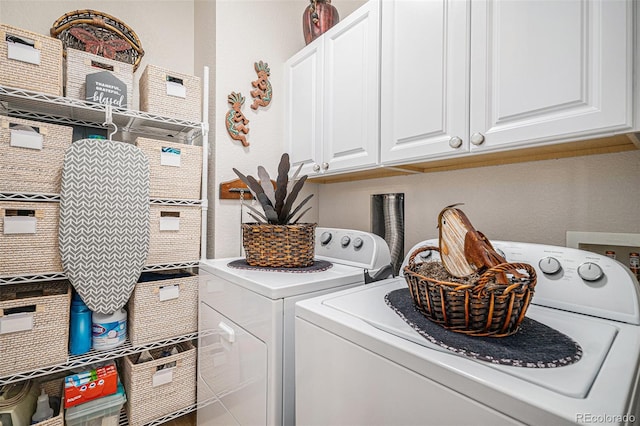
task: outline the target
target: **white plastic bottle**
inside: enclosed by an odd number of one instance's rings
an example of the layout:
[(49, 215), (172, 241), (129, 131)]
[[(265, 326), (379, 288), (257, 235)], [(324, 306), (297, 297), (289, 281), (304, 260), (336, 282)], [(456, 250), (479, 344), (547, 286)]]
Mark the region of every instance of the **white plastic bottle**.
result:
[(36, 410), (31, 419), (31, 424), (35, 424), (51, 418), (53, 415), (53, 410), (50, 406), (48, 394), (42, 389), (41, 393), (38, 397)]
[(127, 327), (127, 312), (123, 308), (111, 314), (107, 314), (93, 313), (92, 318), (92, 345), (94, 350), (106, 350), (111, 349), (124, 343), (126, 339)]

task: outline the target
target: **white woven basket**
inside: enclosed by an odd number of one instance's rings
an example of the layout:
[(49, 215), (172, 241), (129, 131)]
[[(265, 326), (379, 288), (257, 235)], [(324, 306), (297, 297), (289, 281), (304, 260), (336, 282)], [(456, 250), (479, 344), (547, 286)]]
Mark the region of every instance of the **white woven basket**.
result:
[(110, 72), (127, 86), (127, 104), (122, 106), (124, 108), (132, 109), (133, 102), (133, 65), (74, 49), (70, 48), (66, 50), (66, 57), (64, 70), (65, 94), (67, 97), (84, 100), (86, 95), (86, 75), (106, 71)]
[(33, 369), (67, 362), (70, 301), (71, 295), (69, 281), (58, 281), (14, 284), (0, 286), (0, 376), (25, 372)]
[(202, 147), (138, 137), (135, 144), (142, 150), (149, 159), (150, 171), (150, 197), (166, 199), (188, 199), (195, 200), (200, 199), (202, 172)]
[(59, 249), (58, 239), (59, 219), (59, 203), (51, 202), (30, 202), (0, 201), (0, 276), (31, 275), (42, 273), (57, 273), (63, 271)]
[(152, 204), (150, 208), (150, 233), (149, 250), (146, 265), (164, 264), (171, 264), (198, 261), (200, 257), (201, 211), (200, 206), (179, 206)]
[(140, 104), (140, 110), (159, 115), (194, 122), (201, 122), (201, 116), (202, 95), (200, 77), (179, 73), (148, 64), (139, 80)]
[[(196, 402), (196, 349), (189, 341), (177, 344), (181, 352), (175, 355), (160, 358), (159, 354), (165, 350), (170, 350), (171, 347), (160, 348), (151, 350), (150, 352), (154, 360), (136, 364), (140, 354), (125, 356), (122, 364), (123, 370), (121, 377), (127, 396), (125, 407), (130, 425), (135, 426), (143, 425), (161, 417), (192, 405)], [(159, 370), (159, 366), (166, 366)], [(171, 367), (172, 362), (176, 365)]]
[[(61, 41), (55, 38), (0, 23), (0, 85), (43, 93), (62, 97), (63, 91), (63, 65), (63, 46)], [(20, 43), (9, 43), (6, 38), (16, 37), (34, 45), (30, 46)]]
[[(149, 273), (143, 273), (140, 281), (136, 285), (128, 303), (128, 333), (132, 346), (138, 346), (152, 342), (196, 332), (198, 328), (198, 276), (191, 274), (185, 277), (173, 278), (181, 270), (174, 270)], [(151, 276), (165, 276), (161, 279), (150, 281), (141, 281)]]
[[(60, 192), (61, 177), (64, 154), (67, 148), (72, 144), (73, 127), (50, 124), (10, 117), (0, 117), (0, 192), (19, 192), (56, 194)], [(35, 133), (23, 130), (25, 126), (39, 132)]]

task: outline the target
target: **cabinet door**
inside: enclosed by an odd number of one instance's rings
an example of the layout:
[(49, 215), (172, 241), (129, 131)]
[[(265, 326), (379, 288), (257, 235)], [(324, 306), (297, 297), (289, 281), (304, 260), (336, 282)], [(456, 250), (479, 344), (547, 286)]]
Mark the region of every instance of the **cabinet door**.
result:
[(586, 0), (546, 1), (528, 0), (514, 1), (474, 0), (472, 5), (471, 70), (471, 133), (472, 151), (543, 143), (558, 138), (568, 139), (599, 132), (626, 129), (631, 126), (632, 66), (632, 1)]
[(317, 40), (287, 61), (285, 65), (285, 109), (285, 129), (291, 163), (295, 166), (304, 163), (301, 173), (312, 175), (314, 165), (321, 163), (322, 135), (323, 68), (323, 47), (322, 40)]
[(381, 162), (386, 163), (395, 163), (468, 151), (468, 95), (469, 39), (468, 22), (470, 11), (469, 2), (450, 0), (426, 1), (405, 0), (383, 1), (382, 17), (381, 102)]
[(341, 170), (376, 164), (378, 160), (379, 143), (379, 65), (380, 3), (375, 0), (366, 3), (329, 31), (324, 34), (325, 64), (325, 89), (323, 122), (324, 144), (322, 169), (329, 173)]

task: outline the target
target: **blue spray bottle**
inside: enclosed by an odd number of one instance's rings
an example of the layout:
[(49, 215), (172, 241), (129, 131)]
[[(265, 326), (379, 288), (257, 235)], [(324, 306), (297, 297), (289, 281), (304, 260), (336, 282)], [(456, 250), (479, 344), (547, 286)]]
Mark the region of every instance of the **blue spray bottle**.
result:
[(77, 292), (74, 291), (71, 303), (70, 319), (69, 352), (72, 355), (79, 355), (87, 352), (91, 349), (92, 339), (92, 313), (82, 300)]

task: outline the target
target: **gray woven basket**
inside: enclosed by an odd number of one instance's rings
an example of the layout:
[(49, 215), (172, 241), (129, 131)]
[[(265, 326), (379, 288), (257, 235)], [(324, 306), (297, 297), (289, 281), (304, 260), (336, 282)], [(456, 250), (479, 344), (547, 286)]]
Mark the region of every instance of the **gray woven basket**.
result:
[[(58, 242), (59, 214), (59, 203), (49, 202), (26, 202), (0, 201), (0, 254), (0, 276), (10, 276), (43, 273), (54, 273), (63, 271)], [(12, 225), (8, 222), (16, 220), (15, 214), (28, 214), (33, 216), (22, 216), (22, 218), (35, 223), (36, 233), (6, 233), (6, 228)]]
[[(61, 41), (46, 35), (36, 33), (4, 24), (0, 24), (0, 85), (28, 90), (62, 97), (63, 89), (62, 65), (63, 59), (63, 46)], [(40, 63), (36, 64), (14, 59), (8, 59), (8, 45), (7, 38), (16, 37), (34, 44), (33, 48), (40, 52)]]
[[(147, 138), (137, 137), (136, 144), (144, 153), (148, 157), (150, 166), (150, 197), (168, 199), (190, 199), (195, 200), (200, 199), (202, 172), (202, 147), (169, 142)], [(174, 150), (180, 153), (173, 155), (180, 163), (172, 162), (167, 157), (171, 154), (163, 151)]]
[[(0, 117), (0, 192), (19, 192), (56, 194), (60, 192), (61, 175), (65, 150), (72, 144), (73, 127), (50, 124), (10, 117)], [(42, 140), (42, 149), (35, 149), (26, 147), (12, 146), (12, 133), (23, 126), (38, 129)]]
[[(146, 265), (167, 264), (198, 261), (200, 256), (201, 214), (200, 206), (176, 206), (152, 204), (150, 208), (150, 235), (149, 252)], [(167, 215), (179, 215), (179, 230), (162, 230), (167, 221), (176, 221), (176, 217)]]
[[(57, 281), (15, 284), (0, 286), (0, 319), (3, 323), (3, 330), (0, 334), (0, 376), (25, 372), (36, 368), (45, 367), (65, 362), (68, 357), (68, 337), (70, 302), (71, 294), (69, 281)], [(28, 315), (32, 316), (33, 323), (31, 328), (17, 327), (23, 331), (5, 332), (4, 328), (8, 326), (9, 322), (16, 319), (15, 315), (26, 315), (20, 311), (26, 311)]]
[(85, 100), (86, 92), (86, 75), (106, 71), (112, 72), (113, 76), (122, 81), (127, 87), (127, 104), (122, 106), (132, 110), (133, 98), (133, 65), (119, 61), (110, 59), (75, 49), (69, 48), (66, 51), (66, 58), (64, 66), (65, 95), (71, 98)]
[[(129, 424), (133, 426), (139, 426), (161, 417), (192, 405), (196, 402), (196, 348), (189, 342), (184, 342), (177, 345), (181, 352), (175, 355), (159, 358), (160, 352), (171, 347), (154, 349), (150, 351), (155, 360), (135, 364), (141, 354), (125, 356), (122, 363), (123, 372), (121, 376), (127, 396), (127, 401), (125, 405)], [(154, 374), (158, 381), (159, 375), (167, 374), (164, 378), (171, 381), (154, 386)], [(175, 362), (175, 367), (168, 366), (158, 371), (158, 367), (169, 364)]]
[(194, 275), (178, 278), (171, 278), (172, 274), (180, 271), (156, 271), (155, 275), (165, 275), (168, 279), (141, 282), (137, 283), (127, 305), (128, 309), (128, 328), (129, 338), (133, 347), (156, 341), (196, 332), (198, 328), (198, 277)]
[[(202, 103), (201, 82), (198, 77), (167, 70), (153, 65), (147, 65), (139, 81), (140, 103), (140, 110), (159, 115), (176, 118), (188, 121), (201, 122), (201, 107)], [(183, 98), (167, 94), (167, 84), (169, 80), (181, 80), (186, 92), (186, 97)]]

